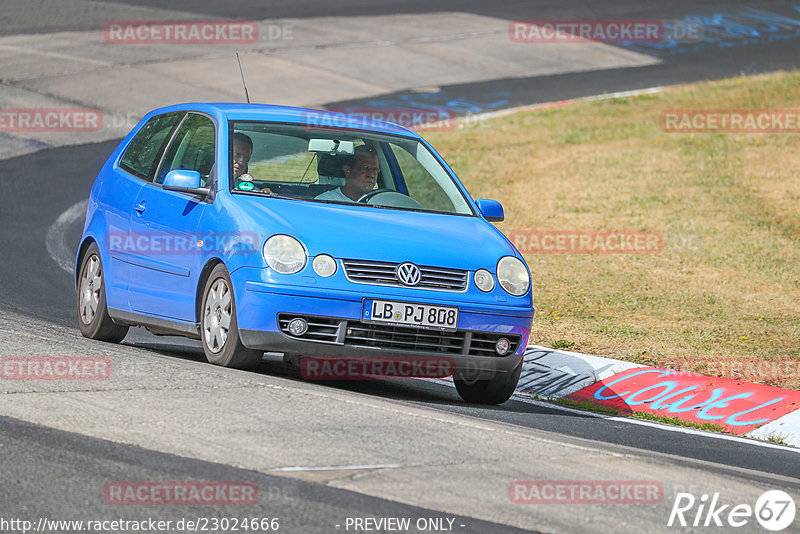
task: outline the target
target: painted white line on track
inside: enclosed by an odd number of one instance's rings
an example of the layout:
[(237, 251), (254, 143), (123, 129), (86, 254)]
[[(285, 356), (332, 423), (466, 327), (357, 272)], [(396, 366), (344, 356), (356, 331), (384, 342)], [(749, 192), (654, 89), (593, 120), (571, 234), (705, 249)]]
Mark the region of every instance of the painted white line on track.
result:
[(563, 406), (555, 402), (540, 401), (519, 395), (514, 395), (512, 399), (541, 407), (550, 408), (572, 413), (604, 419), (611, 421), (651, 427), (669, 431), (748, 444), (751, 445), (800, 453), (800, 449), (756, 439), (699, 430), (687, 427), (676, 426), (633, 418), (615, 416)]
[(71, 250), (66, 243), (66, 232), (70, 225), (85, 215), (88, 203), (88, 199), (76, 203), (59, 215), (57, 219), (50, 227), (47, 232), (46, 239), (46, 247), (49, 254), (58, 266), (69, 274), (74, 274), (75, 270), (74, 264), (76, 251)]
[(274, 472), (284, 472), (307, 471), (326, 471), (349, 470), (387, 469), (392, 469), (401, 468), (402, 466), (398, 464), (384, 464), (386, 465), (377, 464), (375, 465), (355, 465), (335, 466), (313, 467), (286, 467), (270, 469), (267, 471)]
[[(800, 448), (783, 445), (751, 438), (744, 437), (699, 430), (687, 427), (676, 426), (633, 418), (614, 416), (562, 405), (555, 402), (538, 400), (516, 393), (509, 399), (519, 401), (540, 407), (617, 422), (651, 427), (663, 430), (710, 438), (730, 441), (768, 448), (800, 453)], [(427, 381), (454, 387), (453, 383), (447, 380), (426, 378)]]
[[(605, 100), (661, 93), (665, 88), (661, 86), (654, 87), (636, 90), (623, 91), (596, 95), (572, 99), (520, 106), (489, 112), (470, 114), (456, 119), (456, 123), (471, 124), (486, 119), (498, 118), (522, 112), (527, 112), (564, 106), (581, 102), (587, 102)], [(424, 124), (420, 129), (424, 129)]]

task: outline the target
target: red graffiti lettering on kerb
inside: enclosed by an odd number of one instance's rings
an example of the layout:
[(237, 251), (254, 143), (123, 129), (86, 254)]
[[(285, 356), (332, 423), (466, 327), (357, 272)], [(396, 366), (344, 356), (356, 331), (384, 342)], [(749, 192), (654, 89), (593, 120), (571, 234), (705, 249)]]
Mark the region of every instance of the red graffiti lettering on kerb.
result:
[(800, 392), (756, 384), (750, 384), (725, 378), (709, 377), (692, 373), (683, 373), (653, 368), (635, 368), (601, 381), (566, 397), (610, 406), (625, 412), (648, 412), (667, 417), (674, 417), (698, 423), (714, 423), (735, 434), (744, 434), (758, 426), (778, 418), (800, 407)]

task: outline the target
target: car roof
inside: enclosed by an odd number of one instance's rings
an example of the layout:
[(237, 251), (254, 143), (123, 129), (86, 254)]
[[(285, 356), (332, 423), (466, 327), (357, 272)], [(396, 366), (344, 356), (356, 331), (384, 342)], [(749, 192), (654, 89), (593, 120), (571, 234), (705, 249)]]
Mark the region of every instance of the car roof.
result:
[[(361, 115), (349, 115), (332, 111), (308, 108), (261, 104), (233, 103), (182, 103), (154, 110), (148, 115), (152, 115), (176, 111), (197, 111), (217, 116), (221, 115), (230, 120), (264, 121), (304, 125), (311, 124), (334, 129), (352, 129), (419, 138), (417, 133), (397, 124), (366, 118)], [(351, 120), (346, 119), (351, 116)]]

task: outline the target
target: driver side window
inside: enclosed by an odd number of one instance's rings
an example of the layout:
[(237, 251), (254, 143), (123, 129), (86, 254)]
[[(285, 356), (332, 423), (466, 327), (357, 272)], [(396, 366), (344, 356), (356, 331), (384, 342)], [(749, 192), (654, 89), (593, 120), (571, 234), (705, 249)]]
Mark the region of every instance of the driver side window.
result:
[(170, 171), (180, 169), (198, 171), (201, 176), (201, 181), (203, 186), (207, 185), (212, 170), (215, 162), (215, 129), (213, 121), (206, 116), (190, 113), (181, 124), (165, 154), (163, 162), (155, 179), (155, 183), (162, 183), (166, 175)]
[(438, 183), (418, 160), (403, 147), (391, 144), (392, 150), (403, 175), (410, 197), (414, 199), (428, 209), (439, 211), (450, 212), (456, 211), (452, 201)]

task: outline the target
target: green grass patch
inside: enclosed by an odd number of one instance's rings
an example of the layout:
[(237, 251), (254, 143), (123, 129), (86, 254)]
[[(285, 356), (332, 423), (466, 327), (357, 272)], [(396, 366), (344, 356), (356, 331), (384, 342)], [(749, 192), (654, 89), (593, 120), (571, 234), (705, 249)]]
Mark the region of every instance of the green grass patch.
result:
[(630, 415), (635, 418), (675, 425), (694, 428), (709, 431), (727, 433), (727, 431), (720, 425), (712, 423), (698, 423), (693, 421), (689, 421), (674, 417), (661, 416), (647, 412), (635, 412)]
[(614, 408), (587, 401), (579, 401), (563, 398), (555, 399), (554, 402), (567, 406), (585, 410), (603, 413), (611, 415), (620, 415), (620, 411)]
[(786, 437), (782, 434), (775, 432), (776, 433), (772, 433), (767, 436), (768, 441), (778, 444), (783, 444), (783, 445), (787, 444), (786, 439)]
[[(635, 418), (673, 425), (694, 428), (706, 431), (724, 433), (728, 433), (726, 429), (718, 424), (710, 423), (700, 423), (685, 420), (675, 417), (662, 416), (648, 412), (632, 412), (624, 414), (618, 409), (589, 401), (582, 401), (563, 398), (553, 400), (555, 403), (574, 408), (616, 416), (625, 415)], [(783, 436), (777, 433), (769, 435), (767, 439), (775, 443), (785, 444), (785, 440)]]

